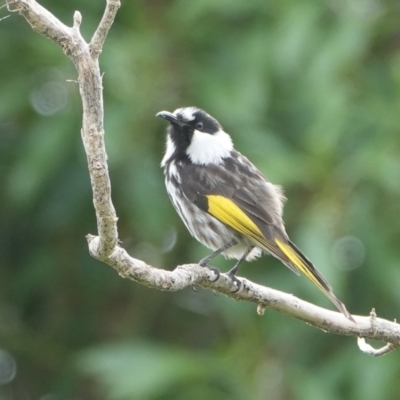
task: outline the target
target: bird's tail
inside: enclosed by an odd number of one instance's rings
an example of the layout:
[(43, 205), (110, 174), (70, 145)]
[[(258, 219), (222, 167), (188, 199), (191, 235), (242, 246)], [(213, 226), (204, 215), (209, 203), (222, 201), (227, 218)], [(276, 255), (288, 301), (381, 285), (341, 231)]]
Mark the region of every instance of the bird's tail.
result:
[(297, 247), (292, 241), (285, 242), (277, 238), (274, 239), (279, 248), (285, 255), (290, 262), (290, 268), (294, 267), (300, 271), (322, 291), (332, 302), (343, 315), (350, 320), (355, 323), (355, 320), (347, 310), (345, 306), (333, 293), (332, 288), (322, 275), (307, 258)]

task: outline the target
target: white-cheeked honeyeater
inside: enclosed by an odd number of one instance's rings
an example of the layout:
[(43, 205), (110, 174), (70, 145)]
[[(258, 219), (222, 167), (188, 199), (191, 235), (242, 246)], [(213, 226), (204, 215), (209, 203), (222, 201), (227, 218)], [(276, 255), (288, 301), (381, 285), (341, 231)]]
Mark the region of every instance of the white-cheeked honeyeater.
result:
[(311, 262), (288, 237), (282, 220), (284, 197), (281, 187), (271, 183), (263, 175), (247, 158), (234, 149), (231, 137), (223, 129), (217, 120), (202, 110), (194, 107), (179, 108), (173, 112), (162, 111), (156, 115), (168, 121), (166, 152), (161, 164), (164, 169), (167, 192), (175, 208), (192, 236), (214, 252), (198, 263), (204, 267), (213, 258), (219, 254), (238, 260), (234, 267), (227, 273), (236, 280), (235, 274), (244, 260), (250, 261), (260, 256), (263, 252), (271, 254), (298, 275), (302, 273), (317, 286), (348, 319), (354, 320), (344, 305), (333, 293), (331, 286)]

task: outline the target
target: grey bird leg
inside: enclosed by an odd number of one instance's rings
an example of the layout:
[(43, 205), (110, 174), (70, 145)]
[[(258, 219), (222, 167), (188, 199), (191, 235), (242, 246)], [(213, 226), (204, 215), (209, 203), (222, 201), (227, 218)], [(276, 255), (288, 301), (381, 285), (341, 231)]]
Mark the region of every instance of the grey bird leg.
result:
[(240, 288), (242, 283), (241, 282), (236, 276), (236, 274), (239, 269), (241, 265), (246, 259), (247, 257), (254, 248), (254, 246), (250, 246), (245, 252), (241, 258), (240, 258), (232, 269), (227, 272), (227, 275), (237, 284), (238, 288), (236, 291), (238, 291)]
[(207, 266), (207, 263), (220, 254), (224, 251), (237, 244), (237, 243), (236, 239), (233, 239), (233, 240), (227, 243), (223, 246), (204, 258), (200, 260), (198, 264), (201, 266)]
[(212, 270), (216, 273), (217, 277), (215, 281), (219, 279), (220, 273), (220, 271), (216, 268), (207, 265), (207, 263), (220, 254), (231, 247), (237, 244), (237, 243), (236, 239), (233, 239), (233, 240), (227, 243), (223, 246), (204, 258), (200, 260), (198, 264), (203, 267), (207, 267)]

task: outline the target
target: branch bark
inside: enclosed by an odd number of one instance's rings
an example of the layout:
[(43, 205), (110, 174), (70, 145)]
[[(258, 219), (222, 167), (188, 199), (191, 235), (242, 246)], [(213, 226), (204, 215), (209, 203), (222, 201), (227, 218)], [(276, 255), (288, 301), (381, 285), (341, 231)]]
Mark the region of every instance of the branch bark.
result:
[(78, 72), (78, 81), (83, 107), (82, 139), (87, 156), (99, 236), (87, 235), (89, 251), (93, 257), (110, 265), (123, 277), (155, 289), (169, 291), (176, 291), (195, 284), (224, 294), (232, 299), (252, 302), (257, 304), (257, 311), (261, 316), (266, 308), (271, 308), (302, 320), (311, 325), (328, 332), (383, 341), (388, 344), (377, 350), (366, 344), (364, 339), (358, 341), (359, 347), (363, 352), (375, 356), (386, 354), (393, 349), (400, 348), (400, 324), (376, 317), (374, 309), (370, 316), (354, 316), (356, 324), (348, 320), (340, 313), (324, 309), (299, 299), (292, 295), (262, 286), (242, 278), (242, 285), (239, 290), (231, 279), (222, 273), (218, 281), (214, 271), (192, 264), (179, 266), (173, 271), (162, 270), (148, 265), (142, 261), (130, 257), (126, 251), (118, 245), (117, 217), (111, 198), (111, 189), (104, 141), (102, 83), (98, 60), (105, 40), (120, 5), (120, 0), (108, 0), (103, 17), (89, 44), (85, 42), (80, 33), (81, 16), (80, 12), (75, 12), (72, 27), (68, 27), (62, 23), (53, 15), (34, 0), (6, 0), (9, 11), (18, 12), (24, 17), (34, 30), (55, 42), (73, 62)]

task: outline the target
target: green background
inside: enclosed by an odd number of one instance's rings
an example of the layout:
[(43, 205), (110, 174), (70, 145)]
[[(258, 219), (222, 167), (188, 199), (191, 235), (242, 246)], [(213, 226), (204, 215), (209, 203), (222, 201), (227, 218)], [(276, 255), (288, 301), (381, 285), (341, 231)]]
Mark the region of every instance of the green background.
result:
[[(400, 5), (399, 1), (357, 0), (212, 0), (178, 1), (124, 1), (100, 58), (104, 81), (106, 144), (121, 241), (130, 254), (158, 267), (172, 269), (175, 265), (198, 261), (208, 250), (191, 238), (168, 200), (159, 164), (164, 150), (166, 122), (154, 116), (159, 111), (194, 105), (204, 109), (217, 118), (233, 138), (237, 149), (251, 159), (272, 182), (282, 184), (289, 199), (285, 209), (286, 228), (293, 239), (322, 271), (352, 314), (367, 315), (375, 306), (378, 316), (392, 320), (399, 317), (400, 291)], [(85, 155), (80, 136), (81, 104), (73, 65), (55, 44), (32, 31), (24, 19), (15, 13), (0, 24), (0, 399), (109, 399), (116, 400), (289, 399), (398, 399), (400, 391), (400, 351), (375, 360), (358, 350), (355, 338), (330, 335), (270, 309), (260, 318), (253, 304), (235, 302), (206, 290), (163, 293), (123, 279), (111, 268), (89, 257), (85, 235), (97, 233)], [(328, 300), (305, 277), (299, 278), (270, 256), (243, 267), (240, 275), (333, 310)], [(69, 26), (76, 8), (83, 14), (82, 34), (89, 40), (104, 10), (104, 0), (64, 1), (46, 0), (41, 3)], [(233, 263), (220, 259), (214, 264), (226, 271)], [(3, 7), (0, 18), (10, 13)]]

